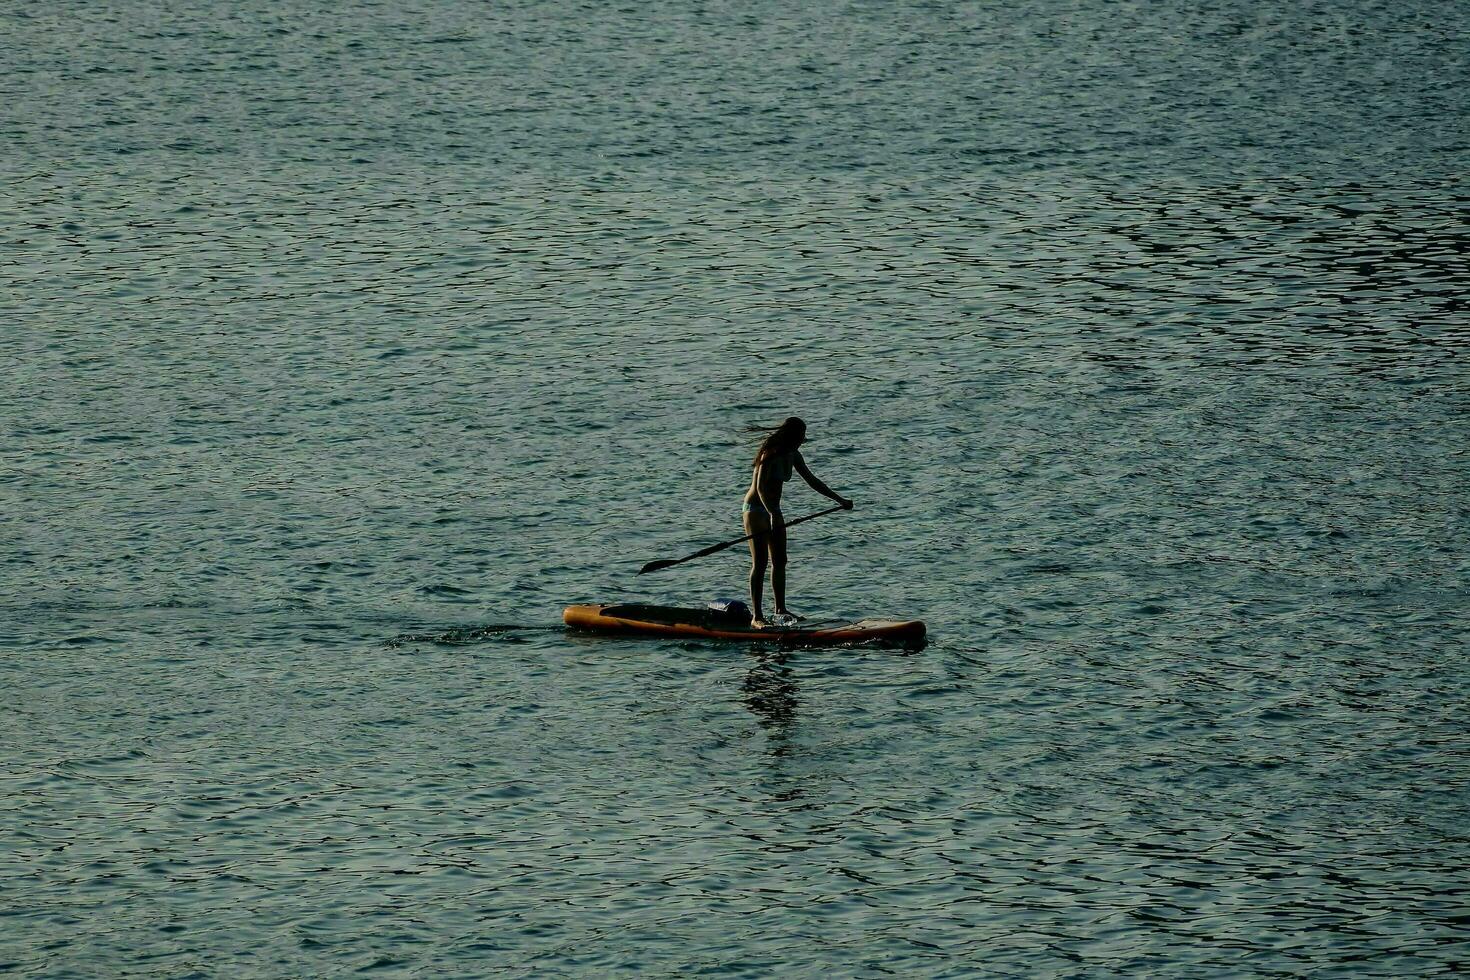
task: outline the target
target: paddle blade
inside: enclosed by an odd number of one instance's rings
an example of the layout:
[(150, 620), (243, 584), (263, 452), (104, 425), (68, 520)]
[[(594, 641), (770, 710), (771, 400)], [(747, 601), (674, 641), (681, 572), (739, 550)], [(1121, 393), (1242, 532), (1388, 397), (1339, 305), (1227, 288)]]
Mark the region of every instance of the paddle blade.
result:
[(647, 563), (641, 568), (637, 574), (641, 574), (662, 569), (679, 563), (677, 560), (655, 560)]

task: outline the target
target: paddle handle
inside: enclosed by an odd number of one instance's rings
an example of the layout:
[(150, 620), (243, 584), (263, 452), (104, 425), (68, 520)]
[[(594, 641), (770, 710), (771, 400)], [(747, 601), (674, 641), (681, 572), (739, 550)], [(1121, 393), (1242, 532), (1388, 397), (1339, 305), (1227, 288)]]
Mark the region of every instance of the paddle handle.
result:
[[(644, 565), (637, 574), (641, 574), (670, 567), (712, 554), (746, 541), (756, 535), (748, 534), (739, 538), (708, 547), (683, 558), (675, 560), (655, 560)], [(831, 508), (802, 517), (782, 524), (785, 529), (807, 521), (848, 508), (840, 504)]]
[[(792, 521), (784, 523), (783, 527), (788, 528), (816, 518), (822, 516), (841, 510), (848, 509), (845, 505), (840, 504), (822, 511), (807, 515)], [(754, 535), (749, 535), (739, 540), (743, 541)]]

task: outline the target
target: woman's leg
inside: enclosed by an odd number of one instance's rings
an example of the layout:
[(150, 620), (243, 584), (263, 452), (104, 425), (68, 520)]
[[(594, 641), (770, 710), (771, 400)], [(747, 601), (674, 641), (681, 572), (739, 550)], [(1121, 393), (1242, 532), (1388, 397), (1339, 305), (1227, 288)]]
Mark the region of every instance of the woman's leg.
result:
[(770, 557), (772, 586), (774, 601), (774, 613), (779, 614), (787, 614), (785, 597), (787, 554), (786, 529), (784, 525), (773, 520), (768, 538), (768, 549)]
[(752, 626), (763, 620), (762, 607), (762, 600), (768, 548), (767, 542), (770, 525), (765, 516), (746, 512), (743, 523), (746, 533), (753, 536), (749, 539), (752, 561), (749, 583), (751, 600)]

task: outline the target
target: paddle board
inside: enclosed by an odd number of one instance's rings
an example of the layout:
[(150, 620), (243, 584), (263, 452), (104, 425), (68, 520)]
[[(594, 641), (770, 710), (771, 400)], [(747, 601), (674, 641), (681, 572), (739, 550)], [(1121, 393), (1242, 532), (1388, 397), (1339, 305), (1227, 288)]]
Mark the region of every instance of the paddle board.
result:
[(808, 626), (752, 628), (747, 620), (706, 609), (691, 609), (643, 604), (571, 605), (564, 612), (564, 622), (570, 627), (593, 632), (686, 638), (698, 638), (807, 645), (837, 645), (870, 642), (910, 645), (922, 642), (927, 631), (924, 622), (868, 619), (839, 624), (825, 623)]

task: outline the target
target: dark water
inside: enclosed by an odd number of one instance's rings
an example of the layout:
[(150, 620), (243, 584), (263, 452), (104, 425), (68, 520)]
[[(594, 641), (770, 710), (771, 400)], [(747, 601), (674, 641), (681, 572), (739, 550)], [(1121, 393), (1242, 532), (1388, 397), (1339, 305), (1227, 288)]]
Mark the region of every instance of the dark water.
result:
[[(0, 972), (20, 976), (1283, 976), (1428, 976), (1470, 961), (1469, 623), (1470, 323), (1466, 314), (1466, 14), (1459, 4), (1078, 3), (1026, 4), (430, 4), (17, 4), (1, 8), (0, 386)], [(741, 427), (796, 413), (812, 423), (812, 468), (859, 506), (793, 531), (792, 606), (809, 614), (921, 616), (933, 634), (927, 649), (782, 651), (568, 636), (556, 624), (568, 601), (696, 601), (741, 592), (745, 568), (738, 550), (640, 579), (636, 567), (736, 535), (751, 446)], [(793, 487), (793, 515), (827, 504)]]

